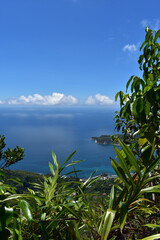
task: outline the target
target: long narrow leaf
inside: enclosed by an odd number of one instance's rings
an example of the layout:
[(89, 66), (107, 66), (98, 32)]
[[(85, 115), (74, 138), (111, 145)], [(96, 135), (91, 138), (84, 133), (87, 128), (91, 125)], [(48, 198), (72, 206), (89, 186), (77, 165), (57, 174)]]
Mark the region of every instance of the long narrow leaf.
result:
[(127, 188), (128, 190), (130, 186), (129, 182), (128, 182), (124, 172), (120, 165), (113, 159), (111, 157), (111, 164), (113, 168), (117, 174), (119, 178), (123, 181)]
[(148, 168), (146, 170), (146, 174), (147, 174), (153, 170), (160, 160), (160, 158), (157, 158), (156, 160), (152, 162)]
[(103, 227), (102, 232), (101, 240), (107, 240), (108, 238), (109, 232), (110, 234), (111, 229), (114, 219), (116, 212), (116, 211), (111, 209), (107, 209), (107, 211), (105, 215), (104, 223)]
[(153, 229), (160, 228), (160, 225), (154, 224), (145, 224), (144, 226), (148, 227)]
[(51, 172), (54, 177), (55, 173), (54, 169), (53, 164), (52, 165), (49, 161), (49, 167)]
[(86, 188), (90, 186), (92, 184), (99, 179), (99, 176), (98, 176), (96, 177), (95, 177), (89, 181), (84, 183), (83, 187), (83, 191), (85, 187)]
[(143, 182), (143, 186), (144, 186), (149, 183), (158, 178), (160, 178), (160, 174), (157, 175), (152, 177), (148, 177), (148, 179), (147, 179)]
[(140, 192), (141, 194), (148, 193), (160, 193), (160, 184), (158, 184), (158, 185), (146, 188), (142, 189)]
[(22, 211), (25, 218), (29, 221), (33, 220), (32, 219), (32, 212), (31, 207), (28, 202), (24, 200), (20, 200), (19, 203), (19, 205)]
[(52, 150), (52, 156), (54, 163), (56, 167), (57, 168), (58, 168), (58, 164), (56, 155)]
[(99, 177), (100, 176), (93, 178), (93, 179), (92, 183), (91, 180), (92, 176), (97, 172), (95, 171), (94, 171), (87, 180), (83, 183), (81, 184), (83, 185), (82, 188), (85, 188), (89, 185), (94, 182), (94, 178), (95, 180), (96, 181)]
[(17, 177), (13, 177), (7, 180), (9, 181), (13, 181), (21, 185), (22, 186), (23, 186), (23, 182), (18, 178)]
[(65, 207), (68, 211), (69, 212), (79, 220), (81, 220), (81, 218), (79, 214), (74, 210), (70, 208), (65, 205), (64, 204), (64, 209)]
[(141, 175), (141, 174), (138, 164), (134, 155), (129, 147), (119, 139), (120, 144), (128, 159), (132, 166), (134, 166), (137, 171), (139, 174), (140, 177)]
[(128, 202), (124, 203), (121, 205), (120, 212), (120, 227), (121, 231), (122, 231), (126, 222), (126, 220), (128, 212), (128, 203), (126, 203)]
[(113, 207), (114, 197), (115, 199), (115, 194), (114, 185), (113, 185), (111, 190), (109, 204), (109, 208), (112, 208)]
[(72, 166), (78, 163), (83, 162), (83, 160), (76, 160), (78, 161), (73, 161), (65, 166), (66, 167)]
[(72, 157), (77, 151), (77, 150), (73, 152), (72, 152), (68, 157), (63, 163), (60, 167), (60, 172), (65, 168), (63, 167)]
[(155, 234), (157, 235), (152, 235), (148, 237), (146, 237), (142, 239), (139, 240), (151, 240), (160, 239), (160, 234)]
[(133, 186), (135, 186), (134, 182), (133, 181), (132, 177), (130, 173), (127, 165), (124, 158), (121, 154), (119, 150), (115, 147), (114, 147), (116, 155), (117, 155), (119, 161), (124, 172), (128, 177), (130, 180)]

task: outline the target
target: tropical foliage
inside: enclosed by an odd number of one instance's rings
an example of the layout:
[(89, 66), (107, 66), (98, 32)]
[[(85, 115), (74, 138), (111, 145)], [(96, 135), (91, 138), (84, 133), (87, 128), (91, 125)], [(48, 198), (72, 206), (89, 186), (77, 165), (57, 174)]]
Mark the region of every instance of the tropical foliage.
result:
[(8, 149), (4, 151), (5, 145), (6, 147), (5, 139), (4, 135), (0, 136), (0, 169), (4, 169), (17, 162), (23, 159), (24, 155), (24, 149), (19, 146), (16, 146), (13, 150), (12, 148), (8, 148)]
[[(142, 53), (139, 58), (139, 62), (140, 68), (143, 72), (143, 79), (133, 75), (126, 84), (126, 90), (131, 84), (131, 92), (125, 94), (121, 91), (117, 93), (116, 98), (120, 97), (120, 112), (116, 112), (116, 129), (121, 130), (124, 137), (124, 141), (118, 139), (122, 150), (118, 150), (115, 146), (116, 160), (111, 158), (111, 163), (117, 175), (117, 179), (112, 187), (110, 194), (99, 198), (90, 191), (90, 186), (98, 180), (98, 177), (90, 176), (85, 182), (77, 181), (76, 178), (71, 181), (62, 176), (64, 168), (72, 167), (73, 170), (67, 173), (78, 175), (75, 166), (79, 161), (73, 161), (75, 151), (66, 159), (62, 165), (58, 162), (55, 153), (52, 153), (53, 159), (53, 164), (49, 163), (51, 175), (43, 177), (43, 181), (34, 184), (28, 189), (28, 193), (16, 194), (16, 188), (6, 182), (4, 171), (1, 169), (0, 174), (0, 239), (11, 239), (15, 240), (28, 239), (38, 240), (37, 239), (47, 240), (51, 239), (62, 240), (85, 239), (95, 240), (120, 239), (129, 240), (139, 239), (143, 240), (160, 239), (160, 207), (159, 203), (160, 185), (159, 181), (160, 175), (159, 173), (160, 149), (160, 49), (159, 38), (160, 40), (160, 30), (155, 32), (147, 28), (145, 40), (141, 47)], [(4, 161), (2, 168), (6, 167), (22, 158), (24, 152), (19, 148), (17, 150), (12, 150), (19, 158), (13, 156), (9, 158), (10, 151), (2, 153), (4, 146), (4, 138), (1, 137), (0, 145), (1, 157)], [(23, 183), (15, 177), (9, 180), (21, 184)], [(12, 160), (6, 164), (5, 159)]]

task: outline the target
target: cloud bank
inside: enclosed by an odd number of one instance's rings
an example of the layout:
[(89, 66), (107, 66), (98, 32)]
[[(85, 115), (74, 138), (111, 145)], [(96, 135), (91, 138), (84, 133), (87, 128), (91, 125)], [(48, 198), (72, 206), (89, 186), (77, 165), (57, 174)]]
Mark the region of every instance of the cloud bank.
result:
[(90, 96), (84, 101), (80, 101), (75, 97), (71, 95), (68, 95), (68, 96), (62, 93), (57, 93), (55, 92), (50, 95), (43, 96), (39, 94), (35, 94), (27, 96), (21, 96), (18, 98), (12, 98), (5, 101), (0, 100), (0, 104), (19, 105), (113, 105), (114, 103), (114, 102), (110, 97), (103, 95), (99, 94), (99, 93), (94, 96)]
[(108, 96), (100, 95), (102, 94), (97, 94), (93, 97), (94, 96), (89, 96), (85, 102), (85, 104), (90, 105), (113, 105), (114, 103), (114, 101), (110, 98)]
[(67, 96), (62, 93), (52, 93), (52, 95), (48, 95), (44, 96), (38, 94), (34, 94), (32, 97), (31, 95), (27, 97), (23, 96), (21, 96), (17, 99), (10, 99), (5, 103), (10, 104), (27, 104), (44, 105), (64, 105), (62, 104), (69, 105), (73, 105), (78, 103), (78, 99), (70, 95)]

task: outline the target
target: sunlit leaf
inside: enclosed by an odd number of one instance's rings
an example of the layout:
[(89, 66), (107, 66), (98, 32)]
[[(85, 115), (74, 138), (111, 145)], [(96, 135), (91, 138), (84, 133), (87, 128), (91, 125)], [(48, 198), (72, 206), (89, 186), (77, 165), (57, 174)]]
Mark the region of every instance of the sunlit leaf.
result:
[(25, 218), (29, 221), (33, 220), (32, 219), (32, 212), (31, 207), (27, 201), (25, 200), (20, 200), (19, 202), (19, 206), (21, 209)]
[(52, 165), (49, 161), (49, 167), (51, 172), (54, 177), (55, 173), (54, 169), (53, 164)]
[(141, 240), (151, 240), (160, 239), (160, 234), (155, 234), (157, 235), (152, 235), (148, 237), (142, 238), (144, 239), (138, 239)]
[(52, 150), (52, 156), (54, 163), (56, 167), (57, 168), (58, 168), (58, 164), (56, 155)]
[(113, 206), (115, 194), (114, 185), (113, 185), (111, 189), (110, 197), (109, 204), (109, 208), (112, 208)]
[(111, 164), (113, 168), (117, 174), (119, 178), (123, 181), (127, 188), (129, 189), (130, 185), (127, 179), (123, 170), (119, 164), (113, 159), (111, 157)]
[(119, 161), (124, 172), (128, 177), (130, 180), (133, 186), (134, 186), (134, 183), (132, 177), (128, 168), (128, 165), (126, 163), (124, 158), (121, 154), (119, 150), (115, 147), (114, 147), (116, 155), (117, 155)]
[(111, 209), (107, 209), (107, 213), (106, 211), (104, 222), (102, 231), (101, 240), (107, 240), (108, 238), (108, 236), (110, 232), (114, 219), (116, 213), (117, 212)]

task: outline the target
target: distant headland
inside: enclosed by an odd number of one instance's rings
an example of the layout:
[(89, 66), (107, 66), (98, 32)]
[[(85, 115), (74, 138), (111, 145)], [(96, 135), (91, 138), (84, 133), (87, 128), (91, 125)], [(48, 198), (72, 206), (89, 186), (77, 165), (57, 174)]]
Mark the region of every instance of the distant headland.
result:
[(95, 141), (95, 143), (100, 144), (105, 144), (103, 145), (110, 144), (114, 144), (112, 143), (116, 144), (115, 143), (117, 144), (118, 142), (118, 138), (121, 139), (123, 139), (123, 135), (121, 134), (117, 134), (115, 138), (115, 135), (102, 135), (99, 137), (91, 137), (91, 140)]

